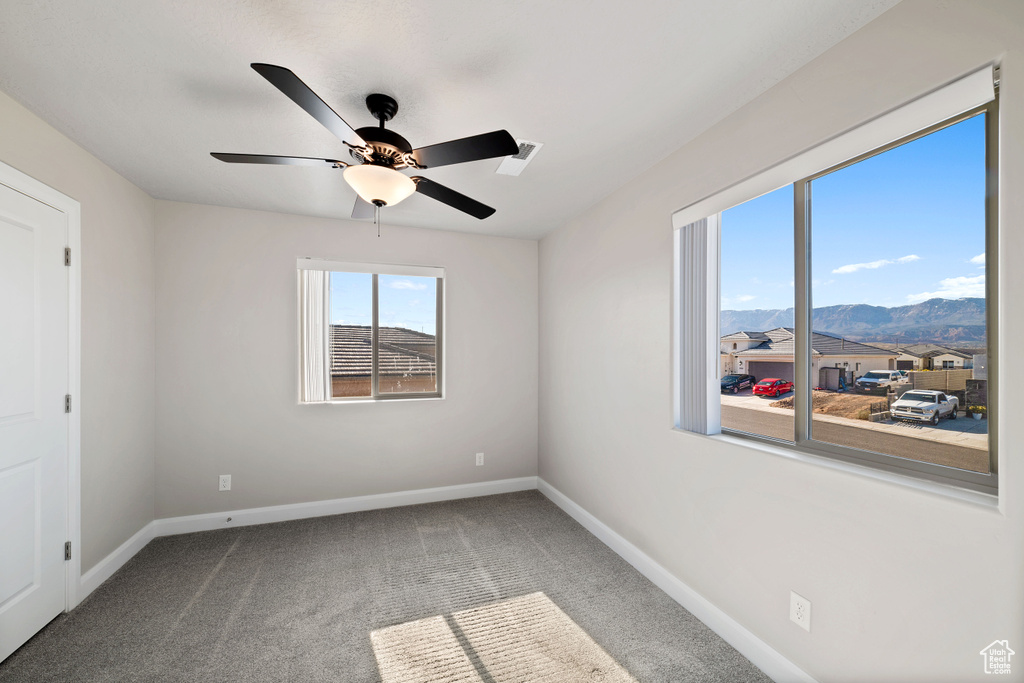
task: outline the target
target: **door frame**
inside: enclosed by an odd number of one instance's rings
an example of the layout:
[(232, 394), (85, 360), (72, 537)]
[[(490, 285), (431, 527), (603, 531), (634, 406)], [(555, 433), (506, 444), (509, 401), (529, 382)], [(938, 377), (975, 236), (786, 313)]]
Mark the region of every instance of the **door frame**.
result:
[(67, 504), (66, 539), (72, 543), (72, 559), (65, 563), (65, 611), (69, 611), (79, 604), (81, 569), (81, 317), (81, 206), (79, 202), (36, 179), (0, 161), (0, 183), (18, 192), (58, 210), (66, 217), (67, 245), (71, 250), (71, 264), (68, 271), (68, 392), (72, 398), (72, 409), (68, 416)]

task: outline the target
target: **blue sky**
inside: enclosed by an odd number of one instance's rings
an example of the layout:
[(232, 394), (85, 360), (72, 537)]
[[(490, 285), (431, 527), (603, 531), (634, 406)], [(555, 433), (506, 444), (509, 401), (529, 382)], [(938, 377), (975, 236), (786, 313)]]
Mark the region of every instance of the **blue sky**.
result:
[[(984, 297), (984, 194), (985, 190), (984, 115), (978, 116), (812, 181), (812, 295), (814, 307), (862, 303), (891, 308), (936, 298)], [(788, 308), (793, 306), (793, 188), (788, 186), (722, 212), (722, 309), (735, 310)]]
[[(436, 313), (436, 279), (427, 277), (380, 275), (378, 279), (379, 323), (382, 327), (402, 327), (435, 335)], [(331, 276), (330, 318), (333, 324), (368, 325), (372, 323), (372, 276), (368, 274), (333, 272)]]

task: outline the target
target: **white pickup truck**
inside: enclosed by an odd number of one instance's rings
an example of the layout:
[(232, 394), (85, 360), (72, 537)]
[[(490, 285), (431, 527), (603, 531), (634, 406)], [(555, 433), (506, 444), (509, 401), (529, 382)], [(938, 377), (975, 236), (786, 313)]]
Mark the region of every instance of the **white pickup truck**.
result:
[(885, 393), (889, 387), (901, 382), (905, 381), (905, 377), (899, 371), (893, 370), (874, 370), (866, 373), (855, 381), (855, 389), (860, 392), (871, 393), (876, 392)]
[(890, 406), (890, 415), (895, 420), (906, 420), (927, 421), (936, 426), (941, 416), (947, 416), (951, 419), (955, 419), (959, 408), (957, 397), (933, 390), (912, 390), (906, 392)]

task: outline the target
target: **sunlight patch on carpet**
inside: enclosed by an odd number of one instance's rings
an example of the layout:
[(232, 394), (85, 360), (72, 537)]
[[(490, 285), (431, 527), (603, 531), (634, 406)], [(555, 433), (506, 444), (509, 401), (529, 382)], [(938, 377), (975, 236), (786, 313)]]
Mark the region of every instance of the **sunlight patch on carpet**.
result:
[(371, 632), (371, 641), (384, 683), (408, 683), (434, 681), (477, 683), (482, 681), (474, 666), (442, 616), (435, 616)]
[(637, 683), (625, 670), (541, 591), (512, 599), (454, 613), (449, 616), (435, 616), (373, 631), (370, 636), (383, 683), (510, 683), (514, 681), (553, 683)]

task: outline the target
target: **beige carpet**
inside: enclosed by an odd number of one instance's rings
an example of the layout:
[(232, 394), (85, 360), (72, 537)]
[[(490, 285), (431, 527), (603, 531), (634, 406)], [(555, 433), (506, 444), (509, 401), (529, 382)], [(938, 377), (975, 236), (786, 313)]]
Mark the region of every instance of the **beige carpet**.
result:
[(586, 682), (637, 683), (630, 675), (542, 592), (531, 594), (443, 616), (430, 617), (374, 631), (370, 635), (383, 683), (509, 683), (513, 682), (582, 683)]

